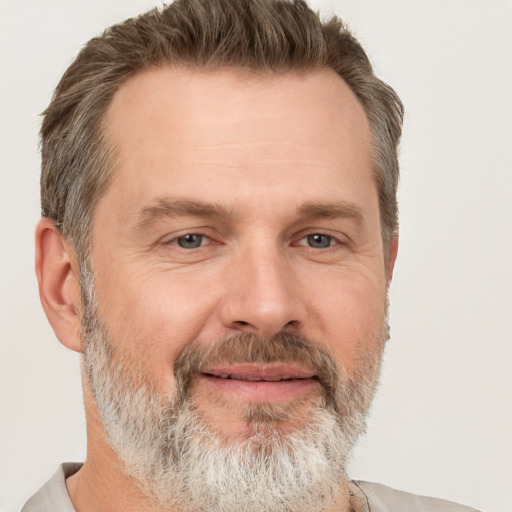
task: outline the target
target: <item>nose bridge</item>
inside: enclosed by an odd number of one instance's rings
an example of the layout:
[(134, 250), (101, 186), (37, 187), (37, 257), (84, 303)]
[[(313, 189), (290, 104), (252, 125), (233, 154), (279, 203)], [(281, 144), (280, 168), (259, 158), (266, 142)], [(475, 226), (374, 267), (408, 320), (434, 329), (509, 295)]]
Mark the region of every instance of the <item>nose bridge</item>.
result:
[(251, 332), (263, 337), (269, 337), (286, 328), (297, 328), (302, 323), (304, 314), (300, 298), (297, 293), (293, 270), (288, 259), (275, 242), (260, 240), (260, 243), (252, 244), (244, 250), (240, 252), (232, 263), (231, 270), (222, 309), (223, 323), (231, 329), (241, 330)]

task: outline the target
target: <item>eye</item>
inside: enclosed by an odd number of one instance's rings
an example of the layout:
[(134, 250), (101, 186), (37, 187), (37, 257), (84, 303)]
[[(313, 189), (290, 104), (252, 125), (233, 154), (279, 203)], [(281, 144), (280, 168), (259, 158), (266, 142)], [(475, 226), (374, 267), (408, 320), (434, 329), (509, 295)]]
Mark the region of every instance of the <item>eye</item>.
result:
[(332, 236), (320, 233), (315, 233), (309, 235), (305, 238), (306, 242), (309, 247), (316, 248), (320, 249), (327, 248), (336, 243), (335, 239)]
[(202, 246), (205, 241), (206, 237), (205, 235), (191, 233), (176, 238), (175, 243), (180, 247), (186, 249), (194, 249)]

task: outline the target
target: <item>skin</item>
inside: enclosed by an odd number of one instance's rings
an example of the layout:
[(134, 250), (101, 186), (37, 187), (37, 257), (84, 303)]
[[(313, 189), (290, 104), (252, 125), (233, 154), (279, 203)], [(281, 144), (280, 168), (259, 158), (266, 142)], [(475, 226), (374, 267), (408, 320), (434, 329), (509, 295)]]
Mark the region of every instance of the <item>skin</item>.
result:
[[(332, 71), (257, 77), (238, 70), (192, 71), (183, 69), (159, 68), (136, 75), (120, 88), (106, 114), (106, 134), (117, 151), (113, 185), (98, 202), (94, 217), (92, 254), (99, 313), (116, 348), (133, 375), (135, 387), (141, 379), (160, 393), (174, 393), (172, 365), (182, 348), (198, 338), (207, 345), (233, 333), (250, 332), (266, 338), (284, 330), (304, 334), (328, 349), (350, 374), (357, 370), (365, 355), (375, 350), (385, 311), (386, 294), (397, 251), (397, 237), (385, 248), (382, 243), (377, 190), (371, 171), (370, 131), (364, 111), (347, 85)], [(84, 386), (87, 419), (88, 451), (85, 466), (66, 482), (76, 510), (150, 510), (146, 500), (123, 474), (116, 456), (108, 447), (86, 380)], [(37, 269), (43, 306), (60, 341), (70, 348), (79, 351), (80, 298), (74, 252), (48, 219), (42, 219), (37, 230)], [(213, 429), (230, 440), (244, 434), (246, 427), (236, 407), (243, 403), (287, 402), (306, 398), (316, 387), (310, 380), (284, 392), (278, 383), (232, 385), (199, 376), (195, 399)], [(189, 233), (203, 236), (190, 239), (202, 244), (195, 248), (179, 247)]]

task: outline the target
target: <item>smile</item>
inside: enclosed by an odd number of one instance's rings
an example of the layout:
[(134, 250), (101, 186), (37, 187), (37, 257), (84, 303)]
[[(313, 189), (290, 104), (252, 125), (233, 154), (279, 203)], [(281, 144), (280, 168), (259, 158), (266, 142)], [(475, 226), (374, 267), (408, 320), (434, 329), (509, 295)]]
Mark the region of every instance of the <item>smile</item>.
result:
[(273, 363), (266, 365), (261, 365), (250, 363), (211, 367), (202, 369), (199, 375), (202, 382), (222, 394), (240, 398), (247, 401), (257, 403), (265, 403), (292, 400), (308, 392), (319, 384), (316, 373), (308, 369), (281, 363)]

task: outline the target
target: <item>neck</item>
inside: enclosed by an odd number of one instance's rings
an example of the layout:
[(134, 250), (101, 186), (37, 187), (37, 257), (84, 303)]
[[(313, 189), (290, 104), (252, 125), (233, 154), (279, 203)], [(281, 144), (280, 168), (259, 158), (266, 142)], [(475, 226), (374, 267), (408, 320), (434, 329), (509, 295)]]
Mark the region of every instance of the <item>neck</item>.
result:
[[(87, 433), (87, 454), (85, 463), (80, 470), (66, 480), (66, 485), (71, 501), (76, 512), (157, 512), (161, 510), (152, 500), (141, 491), (135, 481), (125, 473), (122, 463), (117, 455), (108, 444), (103, 426), (100, 419), (86, 378), (83, 377), (83, 386)], [(180, 512), (167, 510), (164, 512)]]
[[(106, 465), (97, 465), (93, 458), (87, 460), (80, 470), (65, 481), (75, 512), (182, 512), (176, 508), (164, 510), (141, 493), (133, 480), (127, 477), (120, 471)], [(340, 484), (340, 492), (334, 506), (328, 512), (352, 512), (348, 483), (345, 481)]]

